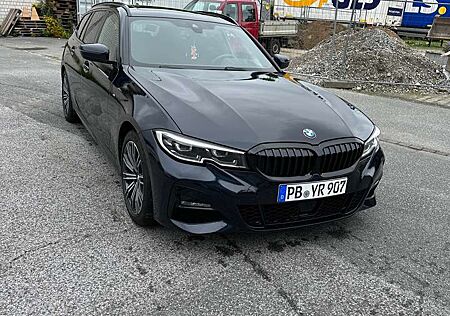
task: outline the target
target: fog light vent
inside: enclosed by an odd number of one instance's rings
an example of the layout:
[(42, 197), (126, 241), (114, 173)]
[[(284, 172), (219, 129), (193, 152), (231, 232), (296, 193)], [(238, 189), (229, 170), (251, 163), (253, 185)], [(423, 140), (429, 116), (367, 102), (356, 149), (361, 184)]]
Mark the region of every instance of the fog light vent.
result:
[(189, 208), (212, 209), (211, 204), (198, 202), (188, 201), (186, 201), (182, 200), (179, 205), (179, 207), (184, 208)]
[[(182, 206), (180, 205), (174, 209), (172, 215), (172, 219), (176, 220), (180, 222), (191, 224), (200, 224), (220, 221), (224, 220), (223, 216), (217, 211), (211, 208), (207, 208), (188, 206)], [(205, 204), (209, 206), (211, 205)]]

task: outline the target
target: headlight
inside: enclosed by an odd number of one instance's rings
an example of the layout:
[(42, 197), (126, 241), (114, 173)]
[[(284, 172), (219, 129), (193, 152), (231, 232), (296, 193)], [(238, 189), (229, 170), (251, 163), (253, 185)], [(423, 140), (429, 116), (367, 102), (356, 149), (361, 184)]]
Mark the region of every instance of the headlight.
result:
[(379, 148), (379, 138), (380, 132), (379, 128), (375, 126), (375, 128), (372, 134), (366, 142), (365, 141), (362, 157), (364, 157), (371, 153), (373, 151), (372, 150), (376, 149), (375, 150)]
[(155, 133), (157, 139), (161, 147), (170, 155), (181, 160), (200, 164), (206, 161), (214, 162), (219, 165), (229, 167), (246, 168), (245, 153), (240, 151), (224, 147), (198, 140), (168, 131), (156, 130)]

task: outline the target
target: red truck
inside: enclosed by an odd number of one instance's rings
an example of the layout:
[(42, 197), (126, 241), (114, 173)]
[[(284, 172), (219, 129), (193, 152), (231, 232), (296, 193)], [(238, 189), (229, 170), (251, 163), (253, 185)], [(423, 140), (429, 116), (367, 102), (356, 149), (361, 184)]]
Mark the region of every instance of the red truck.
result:
[(262, 20), (260, 17), (260, 6), (259, 2), (248, 0), (194, 0), (187, 5), (184, 9), (190, 11), (199, 11), (219, 13), (223, 14), (234, 19), (240, 26), (244, 28), (258, 40), (267, 50), (272, 55), (280, 53), (281, 46), (286, 46), (289, 38), (297, 36), (298, 28), (298, 22), (291, 20)]

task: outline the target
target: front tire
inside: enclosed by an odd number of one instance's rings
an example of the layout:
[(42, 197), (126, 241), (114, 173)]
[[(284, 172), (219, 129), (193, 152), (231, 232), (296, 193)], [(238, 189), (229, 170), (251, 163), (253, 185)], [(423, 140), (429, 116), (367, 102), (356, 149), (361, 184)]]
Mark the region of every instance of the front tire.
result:
[(73, 108), (71, 94), (67, 74), (64, 70), (62, 78), (62, 102), (65, 120), (71, 123), (75, 123), (79, 121), (79, 120), (78, 116)]
[(156, 223), (153, 217), (153, 203), (150, 178), (148, 164), (144, 154), (144, 149), (136, 132), (131, 130), (125, 137), (122, 145), (121, 156), (121, 165), (122, 187), (126, 206), (130, 217), (138, 226), (152, 226)]

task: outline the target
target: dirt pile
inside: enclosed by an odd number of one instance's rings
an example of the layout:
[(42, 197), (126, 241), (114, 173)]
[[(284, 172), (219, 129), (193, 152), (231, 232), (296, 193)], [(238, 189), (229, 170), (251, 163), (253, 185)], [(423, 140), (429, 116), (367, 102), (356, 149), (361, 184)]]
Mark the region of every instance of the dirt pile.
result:
[[(326, 21), (315, 21), (303, 24), (299, 26), (299, 31), (296, 39), (296, 43), (294, 43), (294, 48), (303, 49), (310, 49), (314, 47), (319, 43), (327, 39), (333, 35), (334, 23)], [(341, 24), (336, 24), (336, 33), (342, 32), (348, 28)]]
[[(312, 75), (333, 79), (348, 80), (357, 80), (414, 84), (414, 85), (425, 84), (439, 85), (445, 82), (446, 77), (441, 66), (407, 46), (394, 32), (380, 28), (369, 28), (361, 30), (348, 30), (335, 35), (335, 47), (332, 38), (327, 39), (303, 55), (293, 58), (289, 70), (296, 73)], [(371, 84), (361, 84), (359, 89), (400, 89), (395, 87), (379, 86), (375, 87)], [(314, 79), (315, 83), (320, 83), (321, 79)]]

